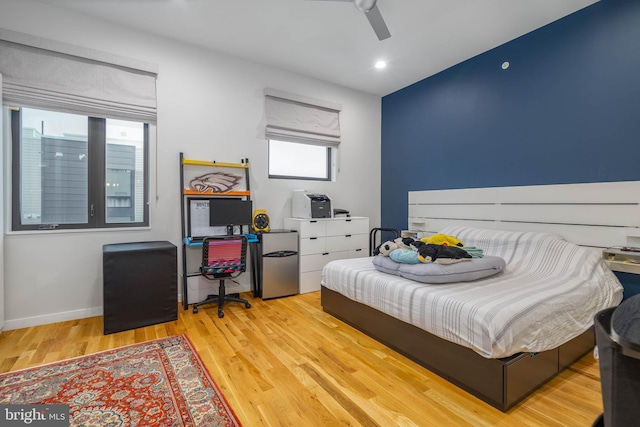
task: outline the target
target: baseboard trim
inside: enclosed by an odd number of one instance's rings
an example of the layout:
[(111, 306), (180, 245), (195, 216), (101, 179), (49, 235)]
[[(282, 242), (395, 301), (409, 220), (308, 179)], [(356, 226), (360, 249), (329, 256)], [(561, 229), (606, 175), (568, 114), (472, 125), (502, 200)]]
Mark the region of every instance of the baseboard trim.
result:
[[(0, 331), (6, 331), (48, 324), (91, 317), (99, 316), (103, 316), (103, 306), (98, 307), (93, 307), (77, 310), (68, 311), (35, 316), (16, 319), (5, 319), (4, 324)], [(232, 290), (235, 292), (245, 292), (250, 291), (250, 287), (242, 285)], [(182, 293), (178, 293), (178, 303), (182, 303)]]
[(68, 311), (37, 316), (14, 319), (5, 319), (2, 330), (5, 331), (59, 322), (97, 316), (102, 316), (103, 312), (103, 307), (92, 307), (84, 309)]

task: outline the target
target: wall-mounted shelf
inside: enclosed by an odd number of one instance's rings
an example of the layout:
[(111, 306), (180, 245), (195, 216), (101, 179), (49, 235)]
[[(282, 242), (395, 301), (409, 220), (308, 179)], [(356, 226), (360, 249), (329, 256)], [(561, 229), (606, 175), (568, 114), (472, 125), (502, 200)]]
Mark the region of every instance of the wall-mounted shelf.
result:
[(609, 249), (604, 249), (602, 254), (603, 258), (607, 263), (610, 269), (614, 271), (636, 274), (640, 274), (640, 251), (635, 251), (623, 250), (620, 248), (607, 248)]
[(250, 164), (246, 163), (231, 163), (212, 161), (194, 160), (182, 158), (182, 165), (203, 166), (228, 167), (231, 168), (239, 168), (248, 169)]
[[(202, 247), (203, 243), (202, 240), (194, 241), (192, 237), (188, 236), (183, 238), (183, 242), (186, 246), (191, 247)], [(259, 241), (257, 235), (252, 233), (243, 233), (243, 234), (247, 239), (247, 243), (256, 243)]]
[(212, 193), (202, 192), (195, 190), (190, 190), (184, 189), (183, 192), (184, 195), (201, 196), (219, 196), (221, 195), (226, 196), (230, 196), (241, 197), (250, 195), (250, 191), (231, 191), (223, 193)]

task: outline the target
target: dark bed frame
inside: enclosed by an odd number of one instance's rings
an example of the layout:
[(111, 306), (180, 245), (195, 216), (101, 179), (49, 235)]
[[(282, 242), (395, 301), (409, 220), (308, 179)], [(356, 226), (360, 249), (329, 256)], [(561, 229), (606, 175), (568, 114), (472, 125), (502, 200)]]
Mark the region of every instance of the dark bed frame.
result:
[(321, 286), (321, 299), (323, 310), (402, 354), (498, 409), (505, 412), (540, 387), (549, 380), (595, 347), (594, 331), (593, 327), (581, 335), (555, 349), (538, 353), (520, 353), (503, 359), (487, 359), (468, 348), (452, 343), (370, 307), (352, 300), (339, 293)]

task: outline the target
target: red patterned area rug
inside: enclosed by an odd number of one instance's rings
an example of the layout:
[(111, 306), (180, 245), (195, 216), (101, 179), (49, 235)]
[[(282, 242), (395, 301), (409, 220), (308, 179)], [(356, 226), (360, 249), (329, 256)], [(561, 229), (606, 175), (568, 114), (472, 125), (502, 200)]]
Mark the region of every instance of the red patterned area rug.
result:
[(128, 346), (0, 375), (0, 404), (70, 404), (70, 424), (77, 426), (240, 426), (240, 423), (200, 359), (185, 334)]

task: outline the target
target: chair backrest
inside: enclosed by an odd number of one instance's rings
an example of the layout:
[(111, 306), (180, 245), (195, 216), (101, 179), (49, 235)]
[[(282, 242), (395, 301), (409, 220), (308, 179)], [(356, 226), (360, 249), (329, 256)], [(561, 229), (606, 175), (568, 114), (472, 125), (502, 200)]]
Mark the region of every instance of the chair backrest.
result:
[(211, 275), (219, 277), (223, 276), (227, 277), (236, 273), (239, 274), (246, 271), (246, 260), (247, 238), (243, 235), (233, 235), (231, 236), (221, 236), (207, 237), (203, 240), (202, 259), (202, 273), (205, 275)]

